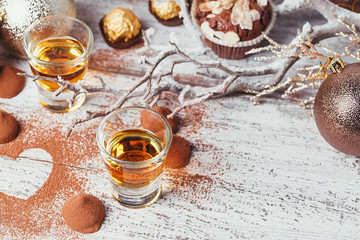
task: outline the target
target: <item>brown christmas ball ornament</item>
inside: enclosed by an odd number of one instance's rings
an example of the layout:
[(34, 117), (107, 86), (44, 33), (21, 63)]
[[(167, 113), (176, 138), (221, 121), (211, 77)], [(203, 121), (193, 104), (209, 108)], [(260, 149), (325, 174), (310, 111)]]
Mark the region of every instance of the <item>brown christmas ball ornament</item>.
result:
[[(161, 121), (150, 114), (148, 112), (144, 111), (141, 115), (141, 122), (144, 128), (150, 130), (155, 133), (159, 131), (162, 126), (162, 122)], [(168, 115), (171, 114), (171, 110), (169, 108), (161, 106), (153, 106), (155, 107), (150, 108), (166, 118), (170, 125), (174, 134), (177, 130), (178, 126), (178, 119), (175, 115), (173, 118), (167, 118)]]
[(62, 211), (62, 215), (65, 221), (72, 230), (77, 231), (83, 233), (91, 233), (95, 232), (99, 230), (102, 224), (103, 220), (105, 216), (105, 209), (102, 203), (99, 199), (94, 196), (87, 194), (80, 194), (66, 201), (63, 207)]
[(65, 15), (73, 17), (76, 17), (76, 7), (73, 0), (0, 0), (0, 38), (3, 44), (10, 53), (22, 58), (26, 58), (26, 57), (22, 42), (24, 33), (28, 26), (35, 22), (37, 20), (44, 17), (52, 15)]
[(170, 168), (180, 168), (184, 167), (189, 163), (191, 155), (191, 151), (190, 142), (185, 139), (182, 137), (175, 134), (174, 133), (172, 142), (165, 162), (165, 167)]
[(360, 2), (357, 0), (330, 0), (330, 1), (339, 6), (347, 9), (354, 12), (359, 13), (360, 13)]
[(360, 63), (355, 63), (344, 66), (337, 61), (333, 61), (333, 73), (326, 78), (321, 85), (316, 94), (314, 105), (314, 117), (318, 128), (321, 134), (324, 138), (332, 147), (346, 154), (357, 156), (360, 156)]

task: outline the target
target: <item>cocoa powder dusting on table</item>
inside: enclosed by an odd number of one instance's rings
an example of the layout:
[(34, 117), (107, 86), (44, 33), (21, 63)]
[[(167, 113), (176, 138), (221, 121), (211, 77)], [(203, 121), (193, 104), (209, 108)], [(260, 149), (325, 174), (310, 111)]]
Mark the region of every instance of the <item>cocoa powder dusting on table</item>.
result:
[(203, 120), (207, 117), (206, 113), (205, 106), (204, 104), (198, 104), (200, 105), (195, 105), (184, 109), (185, 114), (186, 114), (184, 119), (182, 119), (182, 127), (186, 128), (188, 133), (191, 134), (197, 134), (199, 129), (203, 126)]
[[(134, 50), (136, 50), (144, 44), (139, 43), (134, 46), (127, 49), (102, 49), (94, 50), (92, 53), (89, 65), (90, 68), (109, 72), (119, 72), (127, 74), (132, 74), (136, 73), (139, 74), (139, 67), (138, 69), (139, 64), (135, 60), (131, 60), (131, 56), (134, 55)], [(151, 50), (146, 50), (141, 52), (141, 55), (144, 55), (146, 57), (150, 57), (155, 53)], [(107, 61), (110, 59), (116, 59), (113, 61)], [(126, 58), (122, 57), (124, 56), (129, 56)]]
[[(61, 208), (66, 200), (79, 193), (86, 193), (87, 178), (79, 178), (78, 175), (84, 176), (83, 172), (79, 175), (79, 171), (88, 171), (71, 166), (84, 167), (88, 159), (96, 159), (100, 158), (95, 139), (95, 126), (88, 126), (84, 129), (78, 128), (69, 138), (65, 137), (66, 133), (48, 118), (56, 118), (57, 115), (46, 114), (47, 118), (37, 113), (24, 120), (20, 120), (21, 129), (17, 138), (10, 142), (0, 145), (0, 155), (16, 160), (20, 154), (29, 149), (38, 148), (45, 150), (52, 156), (53, 163), (51, 172), (48, 178), (41, 188), (37, 190), (35, 194), (25, 200), (0, 192), (0, 208), (3, 212), (0, 216), (1, 227), (7, 231), (0, 232), (0, 239), (5, 237), (30, 239), (34, 236), (51, 236), (55, 238), (81, 238), (83, 234), (72, 231), (61, 216)], [(178, 169), (166, 169), (164, 177), (166, 189), (174, 195), (178, 194), (192, 201), (197, 201), (208, 198), (210, 193), (215, 190), (212, 177), (198, 174), (190, 174), (183, 168)], [(204, 105), (202, 104), (185, 109), (186, 117), (183, 121), (184, 135), (196, 134), (203, 125), (203, 121), (208, 118)]]
[(208, 195), (215, 190), (214, 185), (213, 179), (209, 176), (198, 174), (190, 174), (183, 168), (181, 169), (166, 169), (164, 176), (164, 181), (166, 184), (166, 189), (174, 194), (181, 194), (182, 198), (185, 198), (189, 200), (199, 200), (208, 198)]
[[(167, 190), (174, 194), (178, 194), (190, 201), (200, 203), (200, 199), (207, 199), (210, 193), (214, 191), (214, 182), (211, 176), (199, 174), (191, 174), (187, 172), (186, 168), (180, 168), (176, 169), (166, 168), (164, 175), (164, 180)], [(200, 144), (202, 146), (201, 133), (198, 129), (205, 128), (214, 129), (216, 125), (210, 120), (211, 116), (205, 104), (198, 104), (184, 109), (185, 114), (181, 119), (181, 125), (180, 134), (190, 140), (192, 146), (194, 145), (196, 150)], [(194, 161), (193, 156), (191, 156), (190, 163)], [(195, 136), (197, 140), (194, 140)]]
[[(0, 155), (9, 157), (15, 160), (23, 152), (28, 149), (40, 148), (48, 152), (52, 157), (53, 164), (51, 172), (48, 178), (41, 188), (37, 190), (35, 194), (31, 196), (26, 200), (5, 194), (0, 191), (0, 208), (2, 212), (0, 216), (0, 220), (2, 228), (7, 230), (7, 233), (0, 231), (0, 238), (6, 237), (30, 239), (34, 235), (49, 234), (49, 229), (52, 228), (56, 234), (63, 234), (68, 237), (73, 235), (77, 237), (77, 233), (71, 231), (66, 225), (61, 216), (61, 208), (59, 198), (64, 201), (76, 192), (85, 192), (85, 180), (81, 179), (76, 176), (79, 171), (87, 171), (77, 168), (73, 168), (68, 165), (83, 166), (87, 159), (98, 157), (98, 150), (95, 141), (89, 141), (88, 139), (95, 139), (95, 131), (90, 130), (76, 131), (71, 137), (67, 139), (64, 133), (59, 130), (56, 125), (44, 125), (44, 119), (38, 116), (34, 116), (31, 120), (20, 122), (22, 127), (18, 136), (14, 141), (0, 145)], [(86, 146), (86, 153), (81, 143), (83, 139), (87, 139)]]

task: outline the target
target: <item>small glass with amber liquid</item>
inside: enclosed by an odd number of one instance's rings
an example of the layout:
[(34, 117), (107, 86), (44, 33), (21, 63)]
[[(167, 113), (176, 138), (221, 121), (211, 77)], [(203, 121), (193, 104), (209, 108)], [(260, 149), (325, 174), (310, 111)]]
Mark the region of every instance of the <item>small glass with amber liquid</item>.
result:
[(66, 89), (57, 90), (61, 87), (56, 83), (48, 80), (48, 78), (56, 78), (73, 83), (76, 83), (81, 80), (85, 79), (88, 69), (88, 65), (93, 43), (93, 35), (89, 27), (84, 23), (77, 19), (65, 16), (50, 16), (39, 20), (29, 27), (26, 31), (24, 37), (24, 46), (29, 62), (32, 73), (45, 78), (37, 80), (37, 85), (40, 103), (46, 107), (55, 111), (62, 112), (69, 112), (77, 109), (82, 106), (86, 98), (84, 93), (78, 94)]
[[(97, 140), (104, 163), (110, 182), (112, 195), (124, 206), (134, 208), (146, 207), (156, 201), (161, 193), (161, 178), (165, 164), (165, 159), (171, 143), (172, 137), (172, 133), (171, 128), (165, 118), (150, 109), (138, 107), (127, 107), (115, 111), (109, 115), (101, 122), (97, 131)], [(147, 129), (143, 127), (142, 122), (144, 114), (148, 116), (155, 121), (157, 125), (156, 132), (151, 131), (154, 129)]]

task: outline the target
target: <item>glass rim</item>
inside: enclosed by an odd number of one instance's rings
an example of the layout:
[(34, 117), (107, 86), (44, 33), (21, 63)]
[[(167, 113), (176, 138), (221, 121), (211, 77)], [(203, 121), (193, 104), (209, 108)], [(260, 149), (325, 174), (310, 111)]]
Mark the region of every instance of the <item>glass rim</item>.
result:
[[(72, 16), (60, 15), (51, 15), (39, 19), (37, 20), (33, 23), (28, 26), (25, 31), (23, 37), (23, 47), (27, 56), (30, 60), (34, 60), (38, 63), (39, 63), (52, 66), (64, 66), (78, 63), (83, 61), (87, 59), (92, 51), (94, 39), (93, 33), (89, 26), (83, 21), (77, 18), (71, 17)], [(64, 62), (51, 62), (42, 60), (33, 55), (33, 53), (29, 50), (29, 46), (26, 39), (30, 31), (39, 23), (47, 19), (54, 19), (57, 18), (61, 18), (70, 20), (74, 21), (78, 23), (85, 28), (89, 36), (89, 38), (87, 42), (87, 46), (84, 52), (78, 57), (74, 59)]]
[[(107, 157), (111, 159), (120, 164), (125, 164), (138, 165), (142, 165), (150, 163), (156, 161), (164, 155), (169, 149), (170, 148), (173, 137), (172, 129), (169, 123), (166, 118), (157, 112), (149, 108), (138, 106), (129, 106), (127, 107), (120, 108), (116, 110), (115, 110), (107, 115), (100, 123), (96, 131), (96, 140), (99, 147), (101, 151), (105, 153)], [(107, 151), (103, 145), (100, 140), (100, 133), (101, 129), (103, 129), (106, 122), (110, 117), (115, 115), (119, 112), (128, 109), (133, 109), (146, 110), (151, 112), (157, 115), (158, 116), (165, 122), (167, 130), (166, 132), (169, 133), (169, 138), (167, 142), (165, 142), (165, 146), (160, 153), (153, 157), (149, 159), (143, 161), (139, 161), (133, 162), (126, 161), (116, 158), (107, 152)]]

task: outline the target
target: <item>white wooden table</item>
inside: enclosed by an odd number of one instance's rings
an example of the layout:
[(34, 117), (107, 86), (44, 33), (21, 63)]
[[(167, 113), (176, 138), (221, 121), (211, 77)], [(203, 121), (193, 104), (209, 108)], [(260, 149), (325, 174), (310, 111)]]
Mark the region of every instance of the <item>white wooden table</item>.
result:
[[(166, 170), (163, 183), (163, 195), (156, 203), (147, 208), (134, 210), (122, 207), (110, 196), (105, 172), (99, 171), (103, 166), (95, 141), (95, 130), (101, 118), (80, 125), (69, 139), (64, 138), (73, 118), (84, 116), (86, 110), (92, 110), (104, 107), (110, 100), (97, 95), (91, 96), (80, 110), (67, 114), (58, 114), (45, 110), (37, 101), (35, 85), (28, 80), (24, 90), (13, 99), (0, 99), (0, 108), (14, 115), (20, 122), (21, 132), (17, 139), (0, 147), (0, 239), (209, 239), (360, 239), (360, 167), (358, 158), (342, 154), (328, 145), (319, 134), (311, 110), (304, 110), (297, 105), (299, 99), (295, 98), (284, 100), (274, 96), (263, 101), (261, 105), (253, 106), (247, 95), (237, 95), (210, 101), (187, 109), (179, 113), (181, 127), (178, 134), (191, 141), (193, 150), (190, 164), (182, 170)], [(89, 79), (98, 73), (115, 86), (130, 86), (134, 78), (122, 75), (123, 69), (138, 73), (143, 67), (132, 64), (137, 54), (154, 54), (147, 49), (139, 49), (135, 55), (130, 50), (121, 52), (110, 49), (104, 42), (99, 32), (98, 20), (115, 6), (131, 7), (138, 14), (145, 10), (146, 2), (129, 1), (94, 1), (76, 0), (78, 17), (88, 23), (95, 35), (95, 44)], [(103, 202), (106, 209), (106, 216), (100, 231), (85, 235), (72, 231), (61, 218), (61, 209), (66, 199), (80, 193), (89, 193), (95, 195)], [(279, 20), (271, 34), (274, 39), (285, 43), (296, 34), (296, 29), (307, 20), (317, 23), (322, 21), (314, 11), (285, 17)], [(183, 32), (183, 27), (167, 28), (159, 25), (152, 16), (142, 14), (144, 26), (166, 31)], [(26, 62), (12, 57), (1, 63), (10, 64), (30, 73)], [(160, 46), (167, 43), (166, 36), (157, 36), (155, 32), (153, 41)], [(239, 62), (239, 64), (254, 64), (250, 57)], [(21, 225), (21, 220), (33, 228), (25, 230)]]

